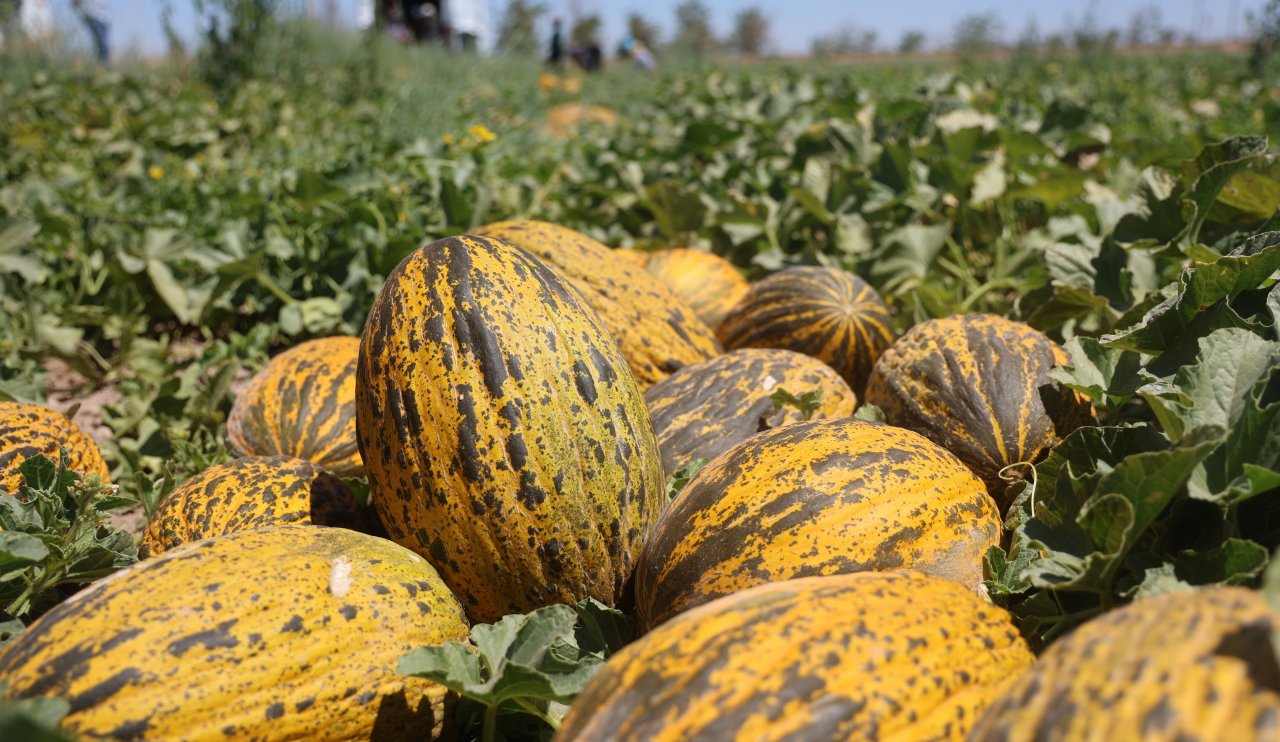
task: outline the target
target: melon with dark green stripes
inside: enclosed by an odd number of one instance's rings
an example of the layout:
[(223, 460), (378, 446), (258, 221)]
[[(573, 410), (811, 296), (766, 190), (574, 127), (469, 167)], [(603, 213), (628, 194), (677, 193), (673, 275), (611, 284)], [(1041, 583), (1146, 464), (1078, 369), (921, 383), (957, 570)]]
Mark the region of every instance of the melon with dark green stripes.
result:
[(358, 434), (375, 506), (391, 538), (431, 559), (476, 622), (487, 622), (554, 603), (573, 603), (590, 596), (611, 606), (620, 598), (642, 543), (665, 500), (661, 458), (642, 394), (602, 320), (562, 276), (533, 255), (500, 240), (468, 235), (433, 242), (408, 256), (388, 278), (371, 309), (363, 337), (357, 384)]
[(795, 406), (776, 403), (773, 398), (780, 390), (795, 396), (816, 395), (816, 406), (810, 415), (817, 419), (851, 416), (856, 409), (856, 398), (845, 382), (831, 367), (812, 357), (790, 351), (775, 349), (741, 349), (682, 369), (646, 391), (645, 398), (659, 443), (667, 476), (699, 459), (713, 458), (755, 434), (807, 419), (804, 412)]
[(866, 573), (803, 578), (757, 586), (683, 613), (609, 658), (572, 705), (557, 734), (557, 742), (595, 742), (599, 740), (644, 740), (648, 742), (682, 742), (686, 740), (963, 740), (980, 715), (1030, 666), (1034, 659), (1007, 613), (958, 583), (912, 572)]
[(975, 742), (1071, 742), (1077, 740), (1186, 740), (1261, 741), (1280, 739), (1280, 672), (1272, 639), (1280, 633), (1280, 618), (1259, 591), (1236, 587), (1219, 586), (1157, 594), (1093, 618), (1050, 646), (1033, 667), (985, 712), (969, 738)]
[(0, 490), (16, 494), (23, 483), (20, 467), (30, 456), (41, 455), (57, 463), (62, 450), (66, 451), (68, 467), (77, 473), (97, 475), (104, 482), (110, 482), (109, 471), (97, 444), (72, 421), (64, 415), (44, 406), (11, 402), (0, 402)]
[(913, 569), (954, 580), (973, 591), (982, 586), (984, 553), (1000, 542), (1002, 529), (997, 509), (980, 480), (954, 456), (913, 431), (850, 418), (797, 423), (753, 436), (715, 459), (694, 476), (665, 511), (644, 547), (636, 574), (635, 597), (638, 614), (647, 625), (656, 625), (691, 607), (767, 582), (841, 573)]
[(65, 700), (71, 708), (62, 725), (72, 739), (273, 740), (437, 739), (456, 737), (451, 694), (441, 685), (396, 673), (398, 659), (413, 648), (466, 639), (469, 630), (462, 608), (427, 560), (386, 540), (338, 528), (286, 525), (241, 532), (186, 544), (100, 580), (44, 614), (0, 652), (0, 677), (6, 682), (5, 697), (12, 700), (51, 697)]
[(365, 523), (362, 510), (350, 491), (336, 476), (305, 460), (282, 456), (270, 457), (245, 457), (208, 468), (179, 485), (158, 504), (140, 540), (139, 551), (141, 557), (158, 554), (185, 543), (244, 530), (281, 524), (310, 524), (360, 529)]
[(243, 455), (267, 456), (282, 455), (309, 460), (342, 477), (360, 476), (363, 470), (355, 434), (355, 373), (360, 341), (354, 337), (338, 336), (304, 342), (278, 355), (252, 379), (236, 400), (227, 421), (228, 438), (236, 450)]
[(476, 229), (477, 234), (506, 241), (532, 254), (562, 275), (597, 313), (619, 347), (631, 371), (642, 390), (686, 365), (704, 360), (719, 354), (721, 350), (713, 332), (686, 303), (640, 265), (582, 233), (554, 224), (531, 219), (493, 223)]
[(860, 398), (872, 369), (880, 355), (893, 341), (895, 336), (888, 307), (876, 291), (859, 277), (839, 269), (820, 267), (792, 267), (758, 281), (727, 314), (716, 332), (726, 350), (750, 347), (788, 349), (818, 358), (836, 369)]
[(1005, 476), (1017, 476), (1042, 457), (1061, 437), (1093, 419), (1088, 399), (1050, 379), (1050, 369), (1067, 361), (1065, 352), (1048, 337), (1028, 325), (989, 314), (968, 314), (927, 321), (912, 328), (880, 358), (868, 386), (866, 400), (880, 408), (888, 422), (919, 432), (954, 453), (985, 481), (1003, 508), (1008, 508), (1007, 483), (1000, 475), (1007, 468), (1021, 463), (1020, 471), (1008, 471)]
[(716, 328), (728, 312), (749, 290), (748, 282), (730, 261), (711, 252), (686, 248), (672, 248), (647, 254), (646, 268), (692, 308), (709, 327)]

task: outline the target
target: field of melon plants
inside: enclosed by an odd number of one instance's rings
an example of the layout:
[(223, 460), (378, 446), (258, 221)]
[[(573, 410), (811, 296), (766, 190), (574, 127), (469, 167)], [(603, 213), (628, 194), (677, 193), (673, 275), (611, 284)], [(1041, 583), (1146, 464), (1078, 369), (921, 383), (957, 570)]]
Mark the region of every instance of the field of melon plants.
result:
[(0, 739), (967, 739), (971, 740), (1274, 739), (1280, 721), (1280, 509), (1280, 161), (1267, 133), (1280, 131), (1280, 89), (1248, 76), (1242, 58), (1204, 53), (1046, 62), (674, 65), (653, 76), (618, 68), (583, 79), (512, 58), (476, 59), (355, 47), (321, 57), (306, 49), (273, 76), (214, 86), (185, 65), (96, 70), (0, 57)]

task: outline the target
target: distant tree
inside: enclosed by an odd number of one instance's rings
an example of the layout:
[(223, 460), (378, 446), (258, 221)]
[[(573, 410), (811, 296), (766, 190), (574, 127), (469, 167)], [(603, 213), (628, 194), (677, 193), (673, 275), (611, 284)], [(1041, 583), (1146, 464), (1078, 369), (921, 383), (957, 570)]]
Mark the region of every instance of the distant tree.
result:
[(542, 46), (537, 33), (538, 22), (546, 12), (546, 5), (526, 0), (509, 0), (499, 28), (497, 47), (510, 53), (524, 55), (538, 55)]
[(1125, 32), (1124, 40), (1127, 46), (1142, 46), (1158, 43), (1165, 29), (1163, 23), (1162, 10), (1158, 5), (1149, 4), (1136, 9), (1130, 16), (1128, 26)]
[(1262, 76), (1267, 62), (1280, 48), (1280, 0), (1270, 0), (1258, 15), (1250, 14), (1248, 18), (1255, 35), (1252, 43), (1249, 64), (1250, 72), (1256, 76)]
[(594, 13), (579, 17), (574, 21), (570, 31), (570, 41), (573, 46), (583, 47), (600, 43), (600, 34), (603, 24), (601, 17)]
[(844, 26), (833, 33), (815, 38), (811, 43), (811, 55), (818, 58), (827, 58), (841, 55), (870, 53), (875, 50), (878, 34), (873, 30), (860, 30), (853, 26)]
[(1055, 33), (1047, 36), (1043, 44), (1043, 48), (1046, 56), (1051, 59), (1055, 59), (1063, 57), (1066, 53), (1067, 49), (1067, 39), (1060, 33)]
[(1042, 40), (1038, 26), (1034, 19), (1030, 19), (1014, 43), (1014, 52), (1016, 56), (1025, 58), (1038, 56), (1042, 44)]
[(659, 27), (635, 11), (627, 16), (627, 31), (634, 38), (648, 48), (655, 49), (659, 45), (661, 34)]
[(715, 46), (716, 40), (711, 26), (709, 8), (700, 0), (687, 0), (676, 7), (675, 12), (676, 30), (672, 45), (677, 50), (701, 58), (710, 53)]
[(1082, 57), (1088, 57), (1112, 52), (1120, 39), (1120, 32), (1115, 29), (1103, 29), (1097, 19), (1093, 5), (1091, 3), (1089, 8), (1078, 22), (1074, 22), (1069, 19), (1066, 24), (1069, 37), (1078, 54)]
[(759, 56), (764, 52), (769, 40), (769, 20), (758, 7), (750, 7), (740, 11), (735, 18), (733, 30), (729, 42), (731, 49), (743, 55), (753, 57)]
[(925, 34), (919, 31), (905, 31), (902, 36), (897, 46), (898, 54), (907, 55), (915, 54), (922, 51), (926, 37)]
[(981, 14), (974, 14), (964, 17), (957, 24), (954, 31), (953, 48), (958, 55), (964, 58), (972, 58), (987, 53), (999, 43), (1003, 28), (1002, 22), (993, 11)]

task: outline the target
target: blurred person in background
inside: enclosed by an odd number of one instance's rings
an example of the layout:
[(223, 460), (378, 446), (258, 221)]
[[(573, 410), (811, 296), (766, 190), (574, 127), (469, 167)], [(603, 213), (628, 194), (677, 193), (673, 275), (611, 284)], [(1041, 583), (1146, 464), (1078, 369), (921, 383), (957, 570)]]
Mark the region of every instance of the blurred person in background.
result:
[(657, 62), (652, 52), (640, 41), (629, 33), (619, 45), (619, 56), (630, 59), (636, 68), (646, 71), (656, 70)]
[(558, 17), (553, 19), (552, 33), (547, 63), (554, 67), (559, 67), (562, 63), (564, 52), (561, 20)]
[(99, 62), (105, 64), (109, 63), (110, 55), (108, 39), (110, 15), (106, 0), (72, 0), (73, 6), (81, 16), (89, 30), (94, 44), (96, 56)]
[(459, 47), (466, 52), (473, 52), (477, 50), (481, 40), (488, 39), (488, 0), (449, 0), (445, 5), (449, 29), (454, 37), (458, 39)]

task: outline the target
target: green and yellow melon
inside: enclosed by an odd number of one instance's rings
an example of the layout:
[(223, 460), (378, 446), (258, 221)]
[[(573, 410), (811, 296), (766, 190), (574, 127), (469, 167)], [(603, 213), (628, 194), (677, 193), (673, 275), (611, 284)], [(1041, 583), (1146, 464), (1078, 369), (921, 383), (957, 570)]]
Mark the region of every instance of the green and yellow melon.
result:
[(861, 400), (868, 377), (879, 356), (895, 339), (889, 308), (876, 291), (859, 277), (839, 269), (820, 267), (792, 267), (771, 275), (754, 284), (717, 327), (717, 335), (726, 350), (750, 347), (788, 349), (818, 358), (836, 369)]
[(749, 290), (749, 283), (728, 260), (707, 251), (684, 248), (672, 248), (650, 253), (646, 262), (646, 268), (692, 308), (701, 320), (713, 329), (719, 326), (725, 316)]
[(718, 600), (682, 614), (611, 657), (576, 699), (555, 738), (558, 742), (630, 740), (661, 742), (688, 740), (962, 740), (978, 717), (1034, 660), (1007, 613), (958, 583), (910, 572), (869, 572), (768, 583)]
[(396, 673), (398, 659), (412, 648), (465, 639), (469, 629), (461, 606), (426, 560), (388, 541), (343, 529), (285, 525), (236, 533), (187, 544), (102, 579), (51, 610), (0, 651), (0, 670), (9, 700), (51, 696), (66, 700), (71, 708), (62, 725), (75, 738), (156, 739), (354, 740), (371, 738), (420, 739), (449, 736), (452, 715), (450, 695), (441, 685)]
[(818, 393), (817, 406), (810, 414), (817, 419), (852, 416), (856, 408), (856, 398), (845, 382), (832, 368), (812, 357), (790, 351), (774, 349), (741, 349), (684, 368), (647, 390), (645, 397), (662, 454), (667, 477), (698, 459), (713, 458), (755, 434), (807, 419), (803, 411), (794, 406), (776, 404), (772, 396), (781, 390), (798, 397), (813, 392)]
[(96, 443), (65, 415), (39, 405), (0, 401), (0, 491), (17, 493), (22, 484), (21, 464), (32, 456), (42, 455), (55, 462), (59, 462), (60, 450), (66, 449), (69, 469), (86, 475), (93, 474), (105, 482), (110, 482), (109, 470)]
[(508, 221), (491, 224), (475, 230), (477, 234), (506, 241), (529, 252), (558, 271), (583, 295), (588, 305), (596, 311), (615, 340), (642, 390), (688, 364), (719, 355), (720, 349), (714, 334), (689, 306), (641, 266), (617, 257), (615, 251), (576, 231), (541, 221)]
[(657, 625), (690, 608), (763, 583), (817, 575), (910, 569), (945, 577), (976, 591), (983, 580), (983, 554), (1000, 540), (1002, 529), (997, 509), (980, 480), (951, 454), (912, 431), (850, 418), (798, 423), (754, 436), (708, 463), (686, 486), (663, 513), (644, 547), (636, 572), (635, 595), (637, 613), (646, 625)]
[(1269, 608), (1260, 592), (1237, 587), (1215, 587), (1156, 595), (1092, 619), (1048, 648), (1032, 669), (985, 712), (969, 737), (974, 742), (1060, 742), (1104, 740), (1228, 740), (1246, 742), (1280, 739), (1280, 672), (1272, 639), (1280, 630), (1280, 618)]
[(572, 603), (590, 596), (611, 605), (618, 599), (664, 498), (661, 458), (642, 395), (601, 319), (561, 275), (527, 252), (499, 240), (466, 235), (434, 242), (413, 253), (390, 275), (372, 307), (364, 333), (357, 383), (358, 432), (373, 502), (391, 538), (432, 560), (477, 623), (555, 603)]
[(227, 421), (227, 434), (232, 446), (242, 455), (265, 456), (284, 455), (311, 461), (342, 477), (357, 477), (363, 472), (355, 434), (355, 373), (360, 344), (359, 337), (338, 336), (307, 341), (280, 354), (255, 376), (237, 397)]
[(337, 477), (308, 461), (284, 456), (245, 457), (206, 469), (175, 488), (157, 506), (140, 539), (139, 554), (143, 557), (158, 554), (185, 543), (235, 532), (273, 525), (291, 524), (309, 524), (346, 527), (358, 530), (365, 524), (362, 510), (352, 494)]
[(984, 480), (1003, 508), (1008, 508), (1007, 483), (1000, 476), (1009, 466), (1035, 463), (1063, 436), (1092, 419), (1092, 408), (1085, 397), (1049, 379), (1049, 370), (1067, 360), (1064, 350), (1042, 333), (1022, 323), (987, 314), (969, 314), (927, 321), (912, 328), (879, 359), (867, 389), (866, 401), (880, 407), (889, 423), (919, 432), (954, 453)]

